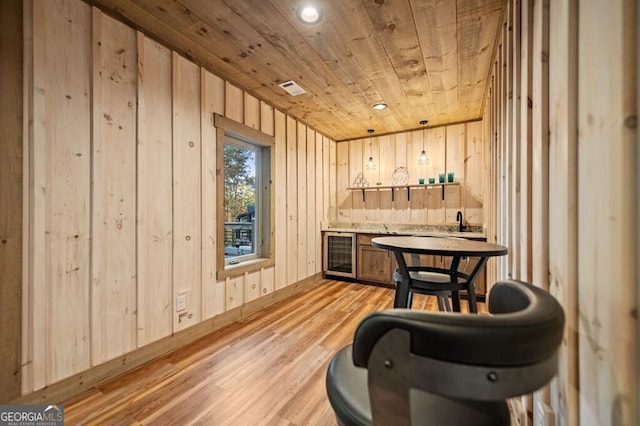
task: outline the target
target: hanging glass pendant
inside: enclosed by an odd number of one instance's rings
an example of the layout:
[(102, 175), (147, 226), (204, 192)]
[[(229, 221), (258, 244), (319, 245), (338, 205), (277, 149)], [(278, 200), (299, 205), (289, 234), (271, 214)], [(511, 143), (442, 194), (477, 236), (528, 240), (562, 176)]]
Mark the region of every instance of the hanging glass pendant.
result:
[(418, 160), (418, 165), (421, 166), (425, 166), (429, 165), (430, 161), (427, 155), (425, 148), (425, 142), (424, 127), (428, 122), (427, 120), (423, 120), (419, 122), (422, 126), (422, 151)]
[[(375, 170), (376, 168), (376, 166), (373, 160), (372, 153), (372, 143), (370, 138), (369, 142), (370, 148), (370, 156), (368, 161), (366, 165), (366, 169), (369, 170)], [(366, 131), (370, 134), (374, 133), (374, 129), (369, 129)]]

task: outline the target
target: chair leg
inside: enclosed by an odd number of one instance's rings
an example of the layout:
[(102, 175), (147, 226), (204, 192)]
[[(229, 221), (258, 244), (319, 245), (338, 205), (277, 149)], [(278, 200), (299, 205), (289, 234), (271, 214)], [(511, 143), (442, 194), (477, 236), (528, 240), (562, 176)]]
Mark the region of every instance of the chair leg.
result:
[(450, 312), (452, 311), (451, 306), (449, 302), (449, 296), (442, 296), (438, 295), (437, 298), (439, 311), (443, 311)]
[(452, 300), (452, 307), (453, 311), (457, 312), (461, 312), (460, 300), (460, 296), (459, 291), (452, 291), (452, 296), (451, 294)]
[(439, 311), (445, 311), (445, 301), (443, 296), (437, 296), (437, 299)]
[(477, 304), (474, 285), (472, 284), (468, 286), (467, 293), (468, 298), (469, 310), (472, 313), (478, 313)]

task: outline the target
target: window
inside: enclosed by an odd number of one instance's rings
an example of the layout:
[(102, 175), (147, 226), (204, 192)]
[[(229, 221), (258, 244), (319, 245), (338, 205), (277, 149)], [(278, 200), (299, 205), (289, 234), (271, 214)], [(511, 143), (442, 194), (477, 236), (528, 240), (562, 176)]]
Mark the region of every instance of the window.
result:
[(273, 207), (271, 202), (273, 198), (272, 171), (272, 155), (273, 137), (215, 114), (214, 121), (216, 127), (218, 176), (217, 183), (217, 230), (217, 259), (218, 279), (265, 267), (274, 264), (273, 244)]

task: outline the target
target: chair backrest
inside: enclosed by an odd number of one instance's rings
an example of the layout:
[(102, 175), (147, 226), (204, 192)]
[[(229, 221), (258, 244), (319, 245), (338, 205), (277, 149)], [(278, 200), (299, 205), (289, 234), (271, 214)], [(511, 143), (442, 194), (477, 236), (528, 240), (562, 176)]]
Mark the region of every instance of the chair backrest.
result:
[(381, 404), (375, 400), (381, 398), (388, 402), (396, 398), (392, 405), (400, 412), (406, 410), (408, 402), (400, 402), (408, 396), (409, 389), (417, 389), (446, 397), (485, 401), (495, 401), (532, 392), (547, 383), (557, 372), (557, 352), (562, 339), (564, 323), (564, 314), (561, 306), (548, 292), (519, 281), (510, 280), (496, 283), (491, 289), (488, 305), (491, 315), (464, 315), (453, 313), (396, 309), (373, 313), (363, 320), (356, 331), (353, 346), (353, 364), (368, 368), (369, 393), (374, 417)]

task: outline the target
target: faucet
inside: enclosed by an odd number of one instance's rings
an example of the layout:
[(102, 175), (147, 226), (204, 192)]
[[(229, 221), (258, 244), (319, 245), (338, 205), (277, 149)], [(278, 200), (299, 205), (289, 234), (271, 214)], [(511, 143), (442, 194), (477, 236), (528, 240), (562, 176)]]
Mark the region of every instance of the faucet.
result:
[(458, 222), (459, 226), (459, 232), (463, 232), (464, 230), (463, 219), (463, 215), (461, 211), (459, 211), (457, 212), (456, 221)]

